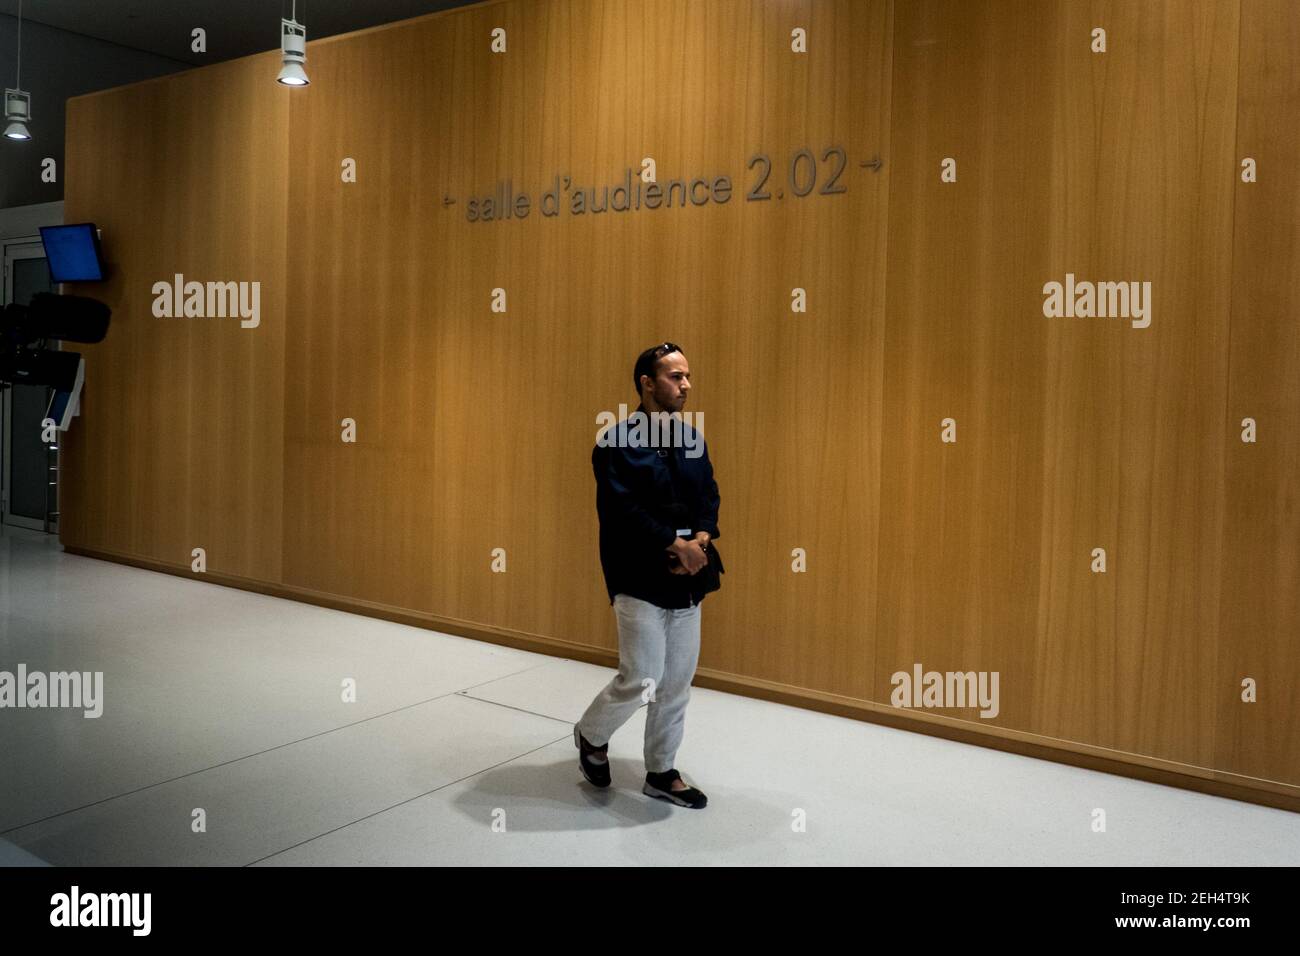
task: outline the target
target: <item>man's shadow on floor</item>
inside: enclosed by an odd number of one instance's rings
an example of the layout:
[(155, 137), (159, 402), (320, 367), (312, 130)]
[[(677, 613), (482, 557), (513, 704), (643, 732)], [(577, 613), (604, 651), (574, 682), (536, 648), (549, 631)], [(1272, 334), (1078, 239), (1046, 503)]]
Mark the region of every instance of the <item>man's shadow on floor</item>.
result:
[(611, 783), (607, 788), (597, 788), (583, 777), (575, 752), (572, 758), (541, 765), (512, 762), (475, 775), (468, 788), (456, 797), (454, 804), (469, 817), (478, 821), (503, 817), (507, 830), (533, 832), (622, 828), (662, 822), (676, 814), (701, 813), (642, 793), (646, 773), (640, 761), (610, 757)]

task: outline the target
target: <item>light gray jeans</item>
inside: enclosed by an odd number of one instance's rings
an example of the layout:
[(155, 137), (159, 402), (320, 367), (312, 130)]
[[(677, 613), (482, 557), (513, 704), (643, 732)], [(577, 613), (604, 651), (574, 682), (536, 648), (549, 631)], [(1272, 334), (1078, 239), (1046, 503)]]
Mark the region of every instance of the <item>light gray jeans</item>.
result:
[(674, 768), (674, 760), (684, 734), (684, 718), (700, 650), (700, 604), (684, 609), (666, 609), (619, 592), (614, 600), (619, 636), (619, 672), (591, 703), (577, 725), (582, 736), (595, 747), (606, 745), (611, 737), (643, 703), (648, 706), (645, 730), (644, 759), (647, 772), (661, 773)]

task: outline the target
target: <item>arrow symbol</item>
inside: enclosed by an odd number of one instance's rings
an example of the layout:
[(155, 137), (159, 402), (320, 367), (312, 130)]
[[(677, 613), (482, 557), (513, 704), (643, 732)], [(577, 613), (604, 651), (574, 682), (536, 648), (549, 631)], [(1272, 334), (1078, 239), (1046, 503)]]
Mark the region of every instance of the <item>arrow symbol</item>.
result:
[(860, 167), (872, 167), (874, 172), (878, 172), (883, 164), (882, 160), (877, 156), (870, 161), (864, 161), (860, 163)]

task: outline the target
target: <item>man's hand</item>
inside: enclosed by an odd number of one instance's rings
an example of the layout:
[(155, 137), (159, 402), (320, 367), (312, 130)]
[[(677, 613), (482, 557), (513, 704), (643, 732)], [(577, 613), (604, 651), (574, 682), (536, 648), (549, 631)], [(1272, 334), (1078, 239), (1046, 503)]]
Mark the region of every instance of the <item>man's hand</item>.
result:
[[(707, 532), (701, 531), (696, 533), (692, 541), (700, 546), (701, 550), (706, 551), (708, 545), (712, 538)], [(695, 572), (689, 571), (679, 564), (671, 569), (671, 573), (678, 574), (690, 574), (697, 573), (699, 569)], [(707, 565), (707, 553), (705, 563), (701, 568)]]
[(695, 574), (707, 565), (708, 559), (697, 536), (688, 541), (679, 537), (675, 539), (668, 549), (677, 555), (680, 567), (673, 569), (673, 573), (680, 573)]

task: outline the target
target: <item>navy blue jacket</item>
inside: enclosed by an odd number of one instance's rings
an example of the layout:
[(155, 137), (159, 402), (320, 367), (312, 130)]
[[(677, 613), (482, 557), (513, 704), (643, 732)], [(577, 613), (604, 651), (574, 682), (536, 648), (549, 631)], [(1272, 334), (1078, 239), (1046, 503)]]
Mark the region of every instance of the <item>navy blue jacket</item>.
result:
[[(678, 529), (707, 532), (713, 540), (721, 537), (717, 524), (720, 499), (703, 436), (683, 421), (683, 443), (703, 452), (697, 457), (687, 457), (685, 447), (626, 447), (630, 423), (626, 418), (608, 429), (604, 437), (608, 445), (597, 444), (591, 456), (597, 489), (596, 502), (600, 528), (599, 540), (602, 569), (611, 603), (617, 593), (625, 593), (664, 608), (686, 608), (702, 602), (704, 595), (720, 585), (703, 571), (693, 575), (672, 574), (666, 550), (676, 538)], [(721, 563), (716, 551), (709, 550), (710, 559), (721, 572)], [(675, 455), (676, 481), (667, 456)]]

